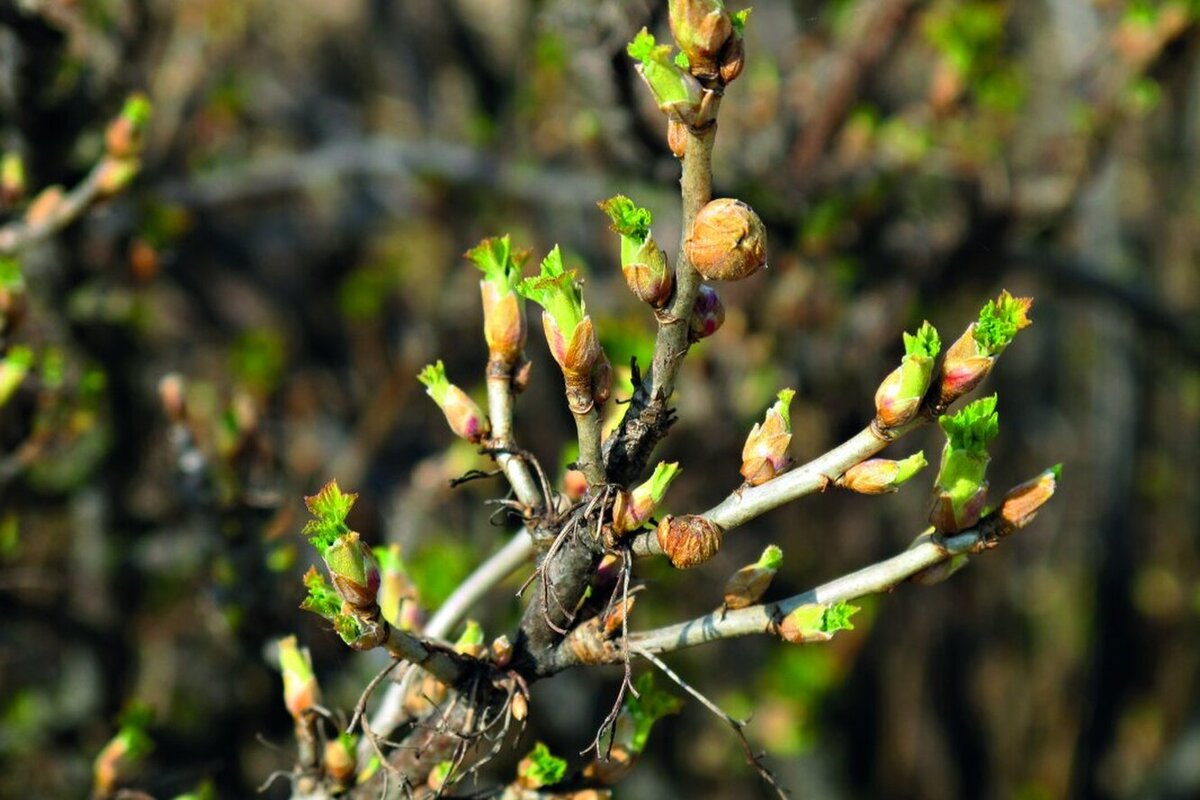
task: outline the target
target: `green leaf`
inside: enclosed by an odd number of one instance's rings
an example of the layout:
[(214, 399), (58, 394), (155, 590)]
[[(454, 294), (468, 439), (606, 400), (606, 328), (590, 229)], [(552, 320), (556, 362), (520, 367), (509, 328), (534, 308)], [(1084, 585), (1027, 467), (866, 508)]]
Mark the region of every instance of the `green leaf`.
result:
[(521, 278), (521, 268), (528, 255), (527, 251), (514, 251), (511, 246), (510, 235), (486, 238), (473, 248), (466, 252), (465, 257), (484, 273), (486, 279), (503, 288), (514, 289)]
[(651, 730), (656, 721), (666, 716), (677, 713), (682, 709), (683, 703), (677, 696), (656, 687), (654, 673), (649, 671), (642, 674), (635, 684), (637, 696), (632, 693), (625, 700), (625, 710), (629, 715), (634, 724), (634, 732), (631, 743), (632, 750), (636, 753), (640, 753), (644, 750)]
[(627, 52), (629, 56), (639, 61), (645, 62), (651, 58), (657, 46), (656, 39), (646, 28), (642, 28), (635, 36), (627, 47)]
[(680, 50), (673, 58), (673, 63), (682, 70), (690, 70), (690, 61), (686, 53)]
[(861, 609), (844, 601), (838, 601), (826, 607), (821, 619), (820, 630), (826, 633), (833, 633), (840, 630), (853, 630), (854, 626), (851, 621), (854, 614)]
[(1018, 331), (1029, 325), (1028, 311), (1032, 304), (1032, 298), (1015, 298), (1006, 291), (1002, 291), (996, 301), (988, 301), (981, 310), (973, 335), (979, 346), (989, 355), (994, 356), (1002, 352), (1013, 339)]
[(426, 393), (440, 406), (444, 403), (444, 399), (451, 385), (447, 377), (443, 361), (439, 359), (435, 363), (426, 365), (417, 375), (418, 380), (426, 387)]
[(300, 605), (301, 609), (312, 612), (325, 619), (332, 622), (339, 616), (342, 603), (341, 599), (328, 584), (323, 576), (314, 568), (310, 568), (303, 578), (303, 582), (309, 593)]
[(649, 235), (652, 222), (652, 215), (650, 211), (637, 205), (630, 199), (623, 195), (617, 195), (598, 204), (601, 209), (609, 216), (613, 223), (611, 229), (616, 233), (634, 240), (635, 244), (641, 244)]
[(473, 619), (467, 619), (464, 630), (456, 642), (456, 648), (469, 646), (483, 644), (485, 639), (485, 635), (483, 629), (477, 621)]
[(896, 476), (893, 478), (892, 485), (897, 487), (906, 482), (928, 465), (928, 463), (922, 450), (917, 452), (907, 457), (896, 462), (898, 470)]
[(522, 771), (522, 776), (532, 789), (536, 789), (556, 784), (562, 781), (566, 774), (567, 766), (566, 760), (553, 755), (545, 743), (539, 741), (526, 757)]
[(22, 272), (20, 263), (16, 258), (0, 256), (0, 289), (13, 290), (18, 290), (22, 289), (24, 285)]
[(654, 498), (656, 503), (660, 503), (669, 486), (682, 470), (677, 462), (667, 463), (659, 461), (654, 472), (641, 488), (648, 488), (650, 495)]
[(320, 552), (324, 553), (341, 535), (350, 532), (345, 520), (358, 495), (343, 493), (335, 480), (331, 480), (315, 495), (306, 497), (305, 502), (308, 509), (315, 518), (306, 524), (302, 532)]
[(576, 327), (586, 314), (586, 308), (582, 296), (580, 284), (575, 280), (575, 272), (564, 269), (560, 248), (556, 245), (541, 263), (539, 275), (522, 281), (516, 288), (519, 294), (541, 305), (554, 319), (564, 337), (569, 341)]
[(772, 412), (781, 417), (787, 432), (791, 432), (790, 415), (790, 404), (795, 394), (795, 390), (788, 388), (780, 391), (777, 396), (777, 402), (768, 410), (767, 414), (768, 418)]
[(936, 357), (940, 351), (941, 345), (937, 329), (926, 320), (914, 334), (903, 333), (903, 338), (906, 356), (931, 359)]
[(965, 451), (973, 455), (986, 455), (986, 447), (998, 434), (997, 394), (979, 399), (969, 404), (953, 415), (944, 415), (939, 418), (939, 424), (947, 436), (951, 449)]
[(732, 13), (730, 18), (734, 35), (740, 38), (744, 37), (745, 27), (753, 8), (746, 8), (745, 9)]
[(782, 550), (777, 545), (772, 544), (767, 546), (754, 566), (759, 569), (772, 570), (778, 570), (782, 563), (783, 557)]

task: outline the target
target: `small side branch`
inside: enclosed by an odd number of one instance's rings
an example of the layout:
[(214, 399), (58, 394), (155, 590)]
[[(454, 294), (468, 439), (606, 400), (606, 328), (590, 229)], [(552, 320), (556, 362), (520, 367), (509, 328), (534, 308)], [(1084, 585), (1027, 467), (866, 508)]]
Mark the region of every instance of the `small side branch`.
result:
[(30, 225), (23, 219), (15, 220), (0, 228), (0, 256), (10, 256), (52, 236), (69, 225), (91, 206), (105, 197), (104, 182), (105, 175), (112, 167), (113, 158), (105, 155), (91, 170), (84, 179), (70, 191), (64, 194), (45, 217)]

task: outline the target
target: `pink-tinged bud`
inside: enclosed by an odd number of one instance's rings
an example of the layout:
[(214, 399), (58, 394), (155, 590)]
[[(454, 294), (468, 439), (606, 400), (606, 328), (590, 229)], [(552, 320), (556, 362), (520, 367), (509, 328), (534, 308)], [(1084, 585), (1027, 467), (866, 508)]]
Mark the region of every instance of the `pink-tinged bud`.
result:
[(480, 281), (481, 294), (484, 313), (484, 332), (490, 359), (513, 368), (523, 357), (523, 350), (527, 335), (527, 327), (523, 304), (515, 291), (498, 288), (494, 282), (485, 279)]
[(353, 735), (343, 734), (326, 742), (323, 755), (323, 763), (326, 774), (338, 784), (344, 786), (349, 784), (353, 780), (356, 770), (357, 763), (356, 754), (356, 743)]
[(689, 342), (694, 343), (713, 335), (723, 324), (725, 319), (725, 311), (717, 292), (706, 284), (700, 285), (689, 321)]
[(879, 423), (886, 428), (898, 427), (912, 420), (918, 411), (930, 384), (935, 360), (940, 348), (940, 341), (936, 329), (926, 321), (914, 334), (904, 333), (903, 338), (906, 351), (900, 366), (885, 378), (877, 390), (875, 397), (876, 412)]
[(672, 34), (677, 44), (687, 60), (688, 67), (691, 74), (703, 80), (717, 79), (719, 72), (718, 56), (725, 48), (733, 33), (732, 21), (721, 0), (671, 0), (669, 4), (669, 21)]
[(976, 388), (991, 372), (995, 359), (981, 352), (974, 336), (976, 323), (971, 323), (966, 330), (947, 350), (942, 365), (939, 387), (939, 405), (946, 406)]
[(1058, 482), (1061, 478), (1061, 465), (1056, 465), (1035, 478), (1011, 489), (1004, 497), (997, 512), (1006, 525), (1014, 529), (1025, 527), (1035, 516), (1038, 511), (1056, 492)]
[(45, 188), (34, 198), (26, 209), (24, 220), (26, 225), (30, 227), (37, 227), (46, 223), (58, 214), (65, 195), (62, 187), (56, 185)]
[(977, 523), (986, 505), (988, 483), (985, 481), (977, 485), (972, 493), (961, 498), (944, 491), (935, 490), (933, 502), (929, 517), (931, 523), (940, 533), (952, 534), (969, 528)]
[(740, 280), (753, 274), (766, 265), (766, 229), (758, 215), (746, 203), (730, 198), (720, 198), (710, 202), (701, 209), (694, 220), (684, 244), (685, 256), (701, 275), (710, 280)]
[(643, 256), (642, 250), (651, 250), (641, 260), (622, 265), (622, 269), (627, 285), (639, 299), (655, 308), (662, 308), (667, 304), (672, 294), (673, 284), (673, 274), (666, 260), (666, 256), (651, 237), (638, 253)]
[(279, 660), (283, 681), (285, 704), (290, 714), (296, 722), (301, 722), (306, 713), (318, 705), (321, 700), (319, 686), (312, 668), (311, 657), (307, 648), (299, 648), (295, 636), (290, 636), (278, 641)]
[(0, 159), (0, 204), (10, 206), (20, 201), (25, 195), (27, 188), (24, 164), (19, 155), (14, 152), (6, 152)]
[(879, 494), (895, 492), (902, 485), (928, 464), (922, 450), (900, 461), (885, 459), (870, 459), (852, 467), (836, 482), (838, 486), (862, 494)]
[[(570, 340), (564, 336), (552, 314), (543, 312), (543, 325), (551, 353), (563, 371), (568, 404), (573, 413), (582, 414), (589, 412), (597, 403), (593, 393), (594, 370), (603, 353), (589, 315), (585, 316), (575, 327)], [(611, 386), (611, 364), (609, 370), (609, 386)], [(603, 379), (603, 369), (596, 377)]]
[(631, 492), (619, 492), (613, 508), (613, 530), (619, 536), (639, 529), (646, 523), (662, 501), (669, 486), (681, 471), (677, 463), (659, 462), (652, 476)]
[(909, 580), (917, 585), (926, 586), (932, 586), (944, 582), (968, 564), (970, 558), (965, 554), (958, 554), (947, 560), (938, 563), (913, 575)]
[(563, 480), (563, 490), (565, 495), (574, 503), (582, 499), (586, 493), (588, 488), (587, 480), (585, 474), (579, 470), (572, 469), (565, 472)]
[(353, 531), (338, 537), (336, 541), (324, 551), (323, 556), (334, 588), (345, 603), (354, 608), (367, 609), (375, 606), (381, 581), (379, 568), (369, 547), (361, 541), (358, 533)]
[(659, 523), (656, 533), (658, 542), (663, 552), (677, 569), (688, 569), (698, 566), (713, 557), (719, 549), (724, 530), (711, 520), (699, 515), (688, 515), (676, 517), (667, 515)]
[(978, 521), (986, 502), (987, 489), (986, 472), (990, 460), (987, 451), (987, 445), (998, 433), (997, 399), (995, 395), (974, 401), (953, 415), (943, 415), (938, 422), (947, 436), (934, 486), (934, 499), (929, 519), (939, 533), (954, 533), (970, 527)]
[(756, 486), (770, 480), (785, 470), (792, 463), (788, 451), (792, 436), (790, 422), (790, 403), (795, 394), (794, 390), (786, 389), (779, 392), (777, 402), (767, 411), (763, 424), (756, 423), (743, 446), (741, 473), (748, 485)]
[(741, 568), (726, 582), (724, 589), (724, 606), (729, 609), (737, 609), (746, 607), (758, 601), (769, 587), (782, 561), (782, 552), (776, 545), (769, 545), (763, 552), (759, 560), (755, 563)]
[(441, 409), (452, 431), (457, 435), (473, 443), (479, 443), (490, 434), (490, 424), (480, 408), (468, 395), (455, 385), (448, 381), (443, 362), (439, 361), (427, 366), (416, 376), (427, 388), (427, 393)]
[(988, 376), (996, 359), (1007, 347), (1019, 331), (1031, 324), (1028, 314), (1033, 298), (1018, 298), (1003, 290), (996, 300), (990, 301), (981, 309), (978, 320), (970, 325), (961, 337), (947, 350), (942, 366), (939, 394), (939, 403), (944, 407), (973, 389)]

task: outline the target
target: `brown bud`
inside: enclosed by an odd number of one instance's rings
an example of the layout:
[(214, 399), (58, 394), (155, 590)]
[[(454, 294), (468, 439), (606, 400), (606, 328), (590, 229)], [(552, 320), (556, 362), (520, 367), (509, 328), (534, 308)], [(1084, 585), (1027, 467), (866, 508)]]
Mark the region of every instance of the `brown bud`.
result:
[(513, 694), (510, 706), (510, 712), (513, 718), (519, 722), (524, 720), (528, 714), (528, 701), (524, 693), (518, 690)]
[(1005, 523), (1013, 528), (1021, 528), (1028, 524), (1040, 509), (1055, 493), (1061, 472), (1060, 467), (1056, 466), (1044, 472), (1034, 479), (1016, 486), (1005, 495), (1000, 505), (998, 512)]
[(669, 22), (672, 34), (680, 48), (687, 56), (690, 72), (698, 78), (711, 79), (718, 77), (717, 55), (724, 49), (727, 41), (733, 36), (733, 26), (729, 15), (720, 0), (672, 0), (669, 4)]
[(697, 214), (684, 244), (686, 254), (691, 264), (708, 280), (739, 280), (749, 276), (766, 264), (766, 231), (761, 219), (747, 204), (733, 198), (720, 198), (710, 202)]
[(674, 567), (681, 569), (688, 569), (704, 563), (715, 555), (719, 549), (723, 532), (722, 528), (703, 516), (695, 515), (687, 515), (676, 517), (668, 515), (661, 520), (657, 529), (657, 540), (662, 550)]
[(688, 132), (686, 124), (672, 119), (668, 121), (667, 138), (669, 148), (676, 157), (681, 159), (685, 156)]
[(743, 37), (735, 34), (728, 39), (719, 59), (720, 65), (719, 69), (721, 80), (727, 84), (738, 78), (743, 71), (745, 63), (745, 54)]
[(186, 403), (184, 378), (179, 373), (169, 373), (160, 379), (158, 387), (159, 396), (162, 407), (167, 418), (171, 423), (176, 424), (182, 423), (186, 418)]
[(946, 350), (941, 369), (939, 391), (939, 405), (944, 407), (971, 391), (987, 377), (996, 361), (981, 349), (975, 338), (974, 333), (977, 323), (971, 323), (963, 334)]
[(587, 481), (585, 474), (579, 470), (572, 469), (565, 472), (563, 480), (563, 490), (567, 497), (573, 502), (578, 502), (586, 493), (588, 488)]
[(946, 534), (953, 534), (970, 528), (978, 522), (986, 503), (988, 485), (987, 481), (983, 481), (975, 492), (964, 503), (958, 504), (947, 491), (935, 491), (929, 519), (938, 532)]
[(354, 776), (356, 769), (356, 759), (355, 754), (342, 737), (337, 737), (326, 742), (323, 761), (326, 773), (336, 782), (340, 784), (348, 784)]
[(494, 663), (499, 667), (507, 666), (511, 659), (513, 652), (513, 645), (506, 635), (501, 635), (492, 642), (491, 650)]

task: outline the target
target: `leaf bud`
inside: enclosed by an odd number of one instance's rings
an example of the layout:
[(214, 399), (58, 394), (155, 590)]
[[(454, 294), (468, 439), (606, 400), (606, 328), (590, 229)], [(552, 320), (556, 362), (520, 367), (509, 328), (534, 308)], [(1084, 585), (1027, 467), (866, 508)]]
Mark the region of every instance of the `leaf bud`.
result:
[(648, 210), (637, 206), (628, 198), (622, 195), (618, 195), (598, 204), (612, 220), (611, 229), (621, 236), (621, 264), (626, 283), (638, 298), (656, 308), (661, 308), (668, 303), (673, 289), (673, 274), (667, 262), (666, 255), (653, 238), (650, 231), (652, 216)]
[(712, 80), (719, 76), (718, 56), (724, 49), (733, 32), (732, 22), (722, 0), (669, 0), (669, 22), (672, 35), (685, 57), (691, 74), (703, 80)]
[(669, 486), (681, 471), (678, 463), (659, 462), (650, 478), (632, 491), (619, 493), (613, 507), (613, 530), (619, 536), (636, 530), (642, 527), (662, 501)]
[(7, 354), (0, 356), (0, 407), (4, 406), (24, 381), (33, 363), (33, 351), (23, 346), (11, 347)]
[(676, 517), (667, 515), (660, 521), (656, 531), (658, 544), (673, 566), (679, 569), (687, 569), (695, 567), (709, 560), (719, 550), (724, 530), (711, 520), (699, 515), (687, 515)]
[(719, 70), (721, 81), (726, 84), (730, 83), (743, 73), (745, 62), (744, 31), (751, 9), (748, 8), (730, 15), (733, 30), (733, 34), (727, 41), (718, 59), (720, 65)]
[(47, 223), (59, 213), (65, 196), (64, 189), (56, 184), (45, 188), (34, 197), (25, 211), (24, 221), (27, 226), (35, 228)]
[(105, 138), (107, 153), (115, 159), (127, 159), (139, 154), (143, 146), (145, 129), (150, 116), (151, 104), (144, 94), (136, 93), (126, 99), (119, 115), (111, 122), (106, 130)]
[(134, 704), (123, 713), (118, 732), (102, 749), (93, 762), (93, 797), (109, 797), (115, 793), (119, 785), (133, 777), (153, 748), (153, 743), (146, 730), (152, 720), (153, 712), (146, 705)]
[(681, 159), (685, 157), (686, 151), (688, 131), (687, 126), (675, 120), (668, 120), (667, 137), (668, 146), (671, 151), (676, 157)]
[(744, 608), (757, 602), (769, 587), (782, 562), (782, 550), (775, 545), (768, 545), (757, 562), (743, 567), (733, 574), (725, 584), (723, 601), (726, 609)]
[(367, 609), (375, 606), (381, 581), (379, 568), (371, 550), (360, 538), (358, 533), (352, 531), (341, 536), (329, 547), (324, 550), (323, 557), (334, 588), (346, 604), (357, 609)]
[(311, 657), (308, 649), (298, 647), (296, 636), (288, 636), (278, 642), (280, 668), (282, 673), (285, 705), (289, 713), (297, 723), (301, 722), (305, 714), (319, 704), (321, 699), (319, 686), (312, 668)]
[(105, 157), (99, 165), (95, 180), (98, 197), (103, 198), (111, 197), (124, 190), (141, 169), (141, 162), (136, 158), (117, 159), (112, 157)]
[(948, 348), (942, 363), (939, 386), (939, 405), (944, 407), (975, 388), (988, 376), (997, 358), (1010, 343), (1018, 332), (1030, 324), (1028, 312), (1032, 304), (1032, 298), (1016, 298), (1003, 290), (995, 301), (988, 301), (981, 310), (978, 320), (970, 324), (964, 333)]
[(476, 620), (468, 619), (465, 624), (464, 630), (454, 645), (455, 651), (472, 658), (481, 658), (487, 651), (484, 632), (482, 628)]
[(813, 603), (800, 605), (789, 613), (778, 625), (778, 634), (786, 641), (794, 644), (829, 641), (838, 630), (854, 630), (851, 618), (860, 609), (841, 600), (831, 604)]
[(419, 594), (405, 567), (402, 557), (401, 548), (398, 543), (393, 543), (387, 548), (375, 548), (374, 553), (380, 568), (381, 580), (378, 595), (378, 601), (383, 618), (390, 624), (400, 630), (407, 631), (419, 629), (423, 622), (419, 604)]
[(588, 488), (586, 476), (581, 470), (571, 469), (565, 472), (563, 479), (563, 489), (564, 493), (572, 503), (577, 502), (582, 499), (586, 493)]
[(941, 416), (939, 423), (947, 437), (934, 487), (934, 499), (930, 520), (939, 533), (954, 533), (970, 527), (977, 522), (984, 508), (987, 490), (986, 471), (990, 459), (987, 452), (987, 445), (998, 433), (998, 415), (995, 410), (997, 398), (993, 395), (973, 402), (955, 414)]
[(792, 436), (790, 421), (790, 403), (796, 393), (791, 389), (785, 389), (779, 392), (777, 402), (767, 411), (763, 422), (755, 424), (744, 444), (740, 471), (747, 485), (756, 486), (770, 480), (785, 470), (792, 463), (788, 451)]
[(725, 318), (725, 310), (716, 290), (706, 284), (700, 284), (689, 321), (689, 343), (695, 343), (712, 335), (723, 325)]
[(512, 643), (506, 635), (502, 635), (493, 640), (491, 647), (492, 658), (496, 666), (502, 668), (506, 666), (510, 663), (514, 650)]
[(567, 763), (564, 759), (554, 756), (546, 745), (539, 741), (531, 752), (524, 757), (517, 765), (517, 782), (520, 787), (530, 790), (535, 790), (561, 782), (566, 775)]
[(469, 396), (458, 387), (448, 381), (443, 362), (439, 360), (433, 364), (427, 365), (417, 376), (419, 381), (427, 387), (426, 392), (441, 409), (452, 431), (457, 435), (473, 443), (479, 443), (490, 434), (490, 424), (480, 408)]
[(1056, 492), (1058, 483), (1061, 479), (1061, 463), (1045, 471), (1035, 478), (1010, 489), (1001, 502), (997, 512), (1006, 525), (1014, 529), (1025, 527), (1034, 517), (1038, 511)]
[(852, 467), (836, 482), (838, 486), (858, 493), (871, 495), (895, 492), (901, 486), (927, 465), (923, 451), (918, 452), (900, 461), (880, 458), (867, 460)]
[(357, 764), (356, 752), (357, 744), (355, 737), (350, 734), (343, 733), (325, 743), (323, 756), (323, 763), (326, 774), (341, 786), (345, 786), (352, 782), (355, 775)]
[(638, 62), (636, 69), (642, 79), (651, 91), (660, 110), (673, 120), (691, 126), (704, 123), (704, 92), (699, 82), (672, 59), (670, 45), (658, 45), (653, 35), (644, 27), (627, 47), (627, 53)]
[(695, 217), (684, 243), (685, 256), (701, 275), (710, 280), (740, 280), (753, 274), (766, 265), (766, 229), (758, 215), (746, 204), (733, 198), (718, 198), (705, 205)]
[(936, 329), (927, 321), (913, 334), (903, 333), (905, 353), (900, 365), (880, 384), (875, 395), (876, 414), (879, 421), (885, 428), (899, 427), (915, 417), (931, 382), (935, 359), (940, 349), (940, 341)]
[(463, 255), (485, 274), (480, 284), (484, 316), (484, 332), (489, 351), (489, 363), (496, 363), (506, 372), (511, 372), (522, 361), (527, 332), (527, 326), (524, 305), (515, 289), (521, 278), (521, 268), (529, 256), (526, 250), (513, 250), (509, 236), (486, 238)]

